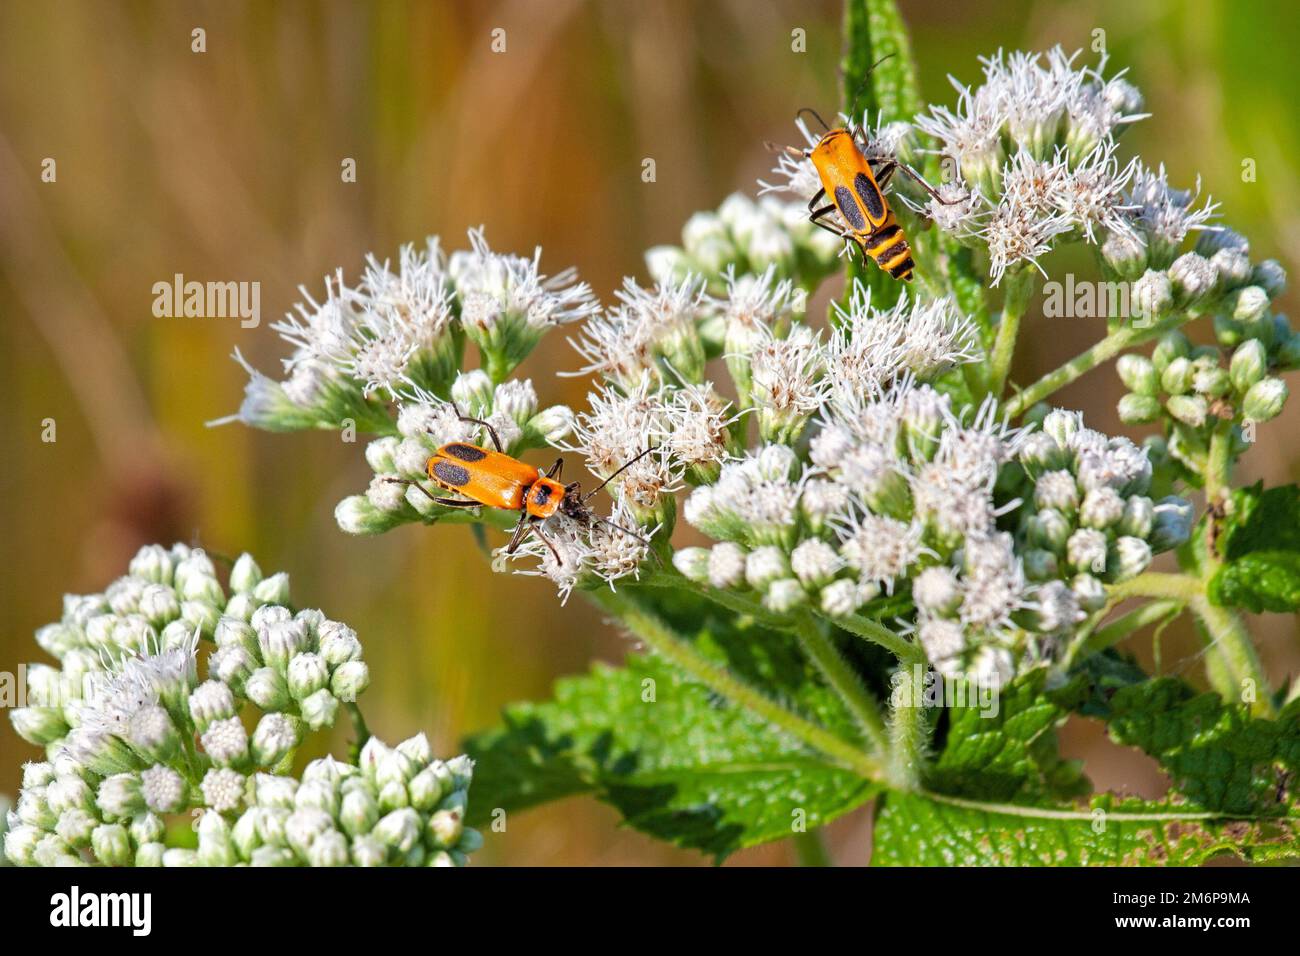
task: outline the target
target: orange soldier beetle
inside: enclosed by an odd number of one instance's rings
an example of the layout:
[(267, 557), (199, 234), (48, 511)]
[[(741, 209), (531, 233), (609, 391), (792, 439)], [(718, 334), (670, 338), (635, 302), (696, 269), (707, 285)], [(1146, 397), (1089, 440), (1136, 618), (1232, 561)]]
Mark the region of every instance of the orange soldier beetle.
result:
[(504, 453), (498, 434), (489, 422), (464, 415), (453, 405), (460, 420), (479, 425), (487, 431), (495, 451), (463, 441), (441, 445), (426, 464), (426, 472), (432, 483), (464, 497), (454, 498), (435, 496), (417, 483), (395, 478), (389, 480), (414, 485), (435, 503), (452, 508), (488, 507), (519, 512), (520, 518), (504, 552), (513, 555), (531, 532), (547, 545), (558, 563), (563, 564), (558, 551), (542, 530), (542, 523), (558, 512), (582, 524), (600, 522), (639, 540), (649, 548), (651, 542), (647, 538), (594, 513), (585, 503), (622, 472), (655, 449), (649, 447), (619, 467), (590, 492), (582, 495), (580, 482), (561, 483), (563, 459), (559, 457), (546, 472)]
[[(830, 128), (815, 110), (804, 107), (796, 115), (808, 112), (827, 130), (814, 147), (805, 149), (768, 143), (769, 148), (783, 151), (792, 156), (811, 160), (819, 175), (821, 187), (808, 203), (811, 223), (861, 248), (864, 261), (869, 257), (893, 278), (907, 282), (912, 281), (914, 264), (907, 241), (882, 191), (895, 172), (901, 170), (919, 184), (940, 204), (953, 205), (963, 200), (945, 200), (911, 167), (897, 160), (872, 160), (864, 155), (857, 139), (863, 132), (850, 121), (847, 127)], [(842, 231), (821, 218), (837, 210), (849, 230)], [(828, 196), (833, 200), (817, 209), (817, 203)], [(889, 58), (891, 54), (874, 63), (867, 73)], [(856, 97), (850, 116), (856, 115)]]

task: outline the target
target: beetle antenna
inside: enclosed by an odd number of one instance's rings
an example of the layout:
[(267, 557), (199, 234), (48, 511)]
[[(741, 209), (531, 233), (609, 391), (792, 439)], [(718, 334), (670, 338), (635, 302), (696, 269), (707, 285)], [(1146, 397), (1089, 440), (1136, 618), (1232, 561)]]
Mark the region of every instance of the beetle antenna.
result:
[(822, 125), (823, 129), (829, 132), (830, 128), (818, 113), (813, 109), (809, 107), (802, 107), (796, 113), (796, 119), (800, 117), (804, 112), (808, 113), (812, 116)]
[(657, 446), (652, 445), (631, 459), (626, 462), (607, 477), (594, 489), (585, 495), (581, 500), (584, 503), (605, 487), (611, 481), (621, 473), (639, 460), (655, 450)]
[(882, 63), (894, 56), (894, 53), (890, 53), (878, 60), (870, 66), (864, 75), (861, 83), (855, 93), (851, 104), (850, 123), (853, 123), (857, 114), (857, 107), (861, 94), (865, 89), (870, 78), (872, 71)]

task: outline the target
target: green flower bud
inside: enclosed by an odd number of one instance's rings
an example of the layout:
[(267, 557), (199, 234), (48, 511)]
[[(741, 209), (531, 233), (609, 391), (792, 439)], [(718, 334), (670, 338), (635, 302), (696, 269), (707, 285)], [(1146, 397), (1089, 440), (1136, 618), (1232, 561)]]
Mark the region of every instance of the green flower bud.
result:
[(289, 579), (287, 573), (279, 572), (259, 582), (253, 589), (252, 593), (254, 597), (266, 604), (283, 605), (289, 603)]
[(246, 620), (226, 615), (219, 620), (214, 630), (213, 640), (218, 648), (233, 646), (245, 648), (250, 654), (260, 654), (258, 637), (254, 629)]
[(406, 854), (420, 839), (422, 822), (418, 813), (410, 807), (403, 807), (389, 813), (380, 819), (371, 832), (372, 836), (399, 854)]
[(1252, 273), (1251, 281), (1264, 289), (1271, 298), (1275, 299), (1282, 295), (1286, 288), (1286, 271), (1277, 260), (1267, 258), (1254, 266)]
[(457, 808), (436, 811), (429, 819), (428, 830), (431, 841), (435, 847), (444, 849), (454, 847), (459, 840), (463, 830), (463, 812)]
[(1194, 368), (1191, 361), (1185, 357), (1176, 357), (1169, 362), (1161, 376), (1161, 384), (1165, 392), (1171, 395), (1181, 395), (1190, 390), (1194, 373)]
[(1208, 411), (1208, 404), (1202, 396), (1174, 395), (1166, 401), (1166, 407), (1171, 416), (1181, 422), (1194, 428), (1202, 426), (1205, 422)]
[(1076, 576), (1071, 583), (1071, 588), (1079, 603), (1080, 608), (1086, 612), (1091, 612), (1102, 609), (1106, 602), (1106, 594), (1105, 587), (1099, 579), (1091, 574), (1084, 573)]
[(1114, 543), (1108, 563), (1109, 577), (1114, 581), (1122, 581), (1134, 577), (1143, 572), (1150, 566), (1152, 559), (1152, 551), (1148, 543), (1140, 538), (1129, 536), (1122, 536)]
[(684, 576), (698, 583), (704, 583), (708, 581), (710, 549), (701, 547), (688, 547), (677, 550), (673, 556), (673, 564)]
[(1160, 416), (1163, 406), (1158, 398), (1134, 393), (1129, 393), (1122, 397), (1117, 406), (1118, 416), (1123, 423), (1131, 425), (1146, 424), (1154, 421)]
[(268, 767), (275, 766), (297, 747), (301, 740), (299, 721), (287, 715), (278, 713), (267, 713), (262, 716), (258, 723), (251, 740), (251, 752), (254, 760), (259, 766)]
[(340, 802), (339, 822), (344, 832), (353, 837), (369, 833), (379, 819), (380, 813), (377, 799), (368, 789), (358, 788), (345, 794)]
[(1169, 275), (1162, 271), (1148, 270), (1133, 283), (1131, 289), (1131, 306), (1135, 318), (1150, 323), (1160, 320), (1172, 311), (1174, 304), (1174, 289)]
[(1220, 249), (1210, 257), (1210, 263), (1217, 269), (1220, 289), (1231, 290), (1243, 286), (1251, 280), (1252, 270), (1249, 256), (1237, 249)]
[(1149, 536), (1154, 526), (1155, 514), (1155, 506), (1152, 500), (1146, 496), (1135, 495), (1125, 500), (1124, 511), (1118, 529), (1120, 534), (1133, 536), (1145, 539)]
[(139, 845), (135, 857), (135, 867), (163, 867), (166, 848), (161, 842), (151, 842)]
[(1193, 376), (1193, 389), (1199, 394), (1211, 399), (1223, 396), (1232, 387), (1228, 372), (1217, 366), (1202, 366), (1197, 368)]
[(161, 841), (165, 833), (165, 824), (159, 816), (151, 812), (146, 812), (133, 818), (129, 826), (130, 837), (137, 846)]
[(91, 848), (96, 858), (103, 864), (109, 866), (126, 866), (131, 864), (133, 857), (131, 842), (126, 828), (119, 824), (101, 824), (94, 829), (91, 835)]
[(1154, 552), (1159, 553), (1179, 546), (1190, 537), (1194, 516), (1191, 503), (1177, 496), (1167, 496), (1159, 501), (1155, 507), (1154, 526), (1148, 540)]
[(299, 703), (302, 718), (312, 730), (318, 730), (333, 725), (338, 711), (339, 701), (328, 690), (320, 689)]
[(306, 855), (308, 865), (314, 867), (340, 867), (347, 866), (349, 862), (349, 847), (347, 839), (337, 831), (331, 830), (318, 835), (308, 849)]
[(1187, 357), (1191, 351), (1191, 343), (1185, 334), (1180, 331), (1172, 331), (1161, 337), (1152, 354), (1152, 361), (1157, 371), (1163, 374), (1173, 360)]
[(106, 777), (99, 786), (95, 803), (103, 813), (110, 818), (125, 818), (130, 817), (144, 810), (145, 806), (139, 776), (133, 773), (122, 773)]
[(1031, 545), (1060, 555), (1064, 553), (1068, 539), (1073, 528), (1071, 522), (1060, 512), (1053, 509), (1043, 509), (1032, 516), (1027, 525), (1027, 537)]
[(347, 661), (337, 667), (332, 674), (330, 688), (334, 696), (343, 702), (351, 703), (356, 701), (360, 694), (368, 687), (370, 680), (368, 665), (362, 661)]
[(305, 652), (296, 654), (289, 662), (287, 670), (287, 683), (291, 696), (300, 701), (329, 685), (330, 671), (326, 663), (317, 653)]
[(1110, 233), (1102, 243), (1099, 250), (1102, 260), (1119, 278), (1130, 281), (1136, 280), (1146, 272), (1149, 259), (1148, 248), (1140, 239), (1123, 232), (1116, 231)]
[(1023, 562), (1026, 575), (1033, 581), (1045, 581), (1058, 577), (1060, 569), (1056, 556), (1050, 551), (1039, 549), (1030, 549), (1023, 554)]
[(262, 667), (254, 671), (246, 680), (244, 686), (244, 694), (264, 711), (279, 711), (289, 708), (292, 700), (287, 683), (279, 671), (271, 667)]
[(1236, 290), (1225, 297), (1224, 307), (1234, 320), (1244, 323), (1254, 323), (1266, 314), (1270, 301), (1267, 291), (1258, 286), (1248, 286)]
[(10, 720), (16, 732), (25, 740), (37, 746), (45, 746), (65, 737), (69, 730), (61, 709), (53, 707), (27, 707), (14, 709), (10, 713)]
[(1143, 356), (1135, 354), (1125, 354), (1118, 359), (1116, 365), (1117, 371), (1123, 383), (1132, 391), (1144, 396), (1154, 396), (1158, 394), (1160, 386), (1160, 376), (1151, 360)]
[(1218, 281), (1218, 272), (1207, 259), (1194, 252), (1189, 252), (1179, 257), (1173, 262), (1168, 271), (1173, 290), (1175, 303), (1184, 308), (1195, 309), (1207, 302), (1216, 292)]
[(1242, 403), (1242, 410), (1245, 418), (1258, 422), (1266, 422), (1279, 415), (1289, 394), (1288, 386), (1279, 378), (1268, 377), (1258, 382), (1247, 391)]
[(204, 812), (200, 817), (198, 824), (198, 847), (196, 857), (197, 865), (212, 867), (233, 865), (238, 862), (230, 824), (217, 812)]
[(793, 578), (785, 578), (773, 581), (768, 585), (767, 592), (763, 599), (763, 605), (774, 613), (781, 614), (788, 613), (806, 602), (807, 596), (802, 586), (798, 580)]
[(1250, 339), (1242, 344), (1234, 351), (1230, 364), (1229, 370), (1232, 386), (1240, 393), (1244, 393), (1263, 378), (1268, 371), (1268, 361), (1267, 350), (1258, 339)]

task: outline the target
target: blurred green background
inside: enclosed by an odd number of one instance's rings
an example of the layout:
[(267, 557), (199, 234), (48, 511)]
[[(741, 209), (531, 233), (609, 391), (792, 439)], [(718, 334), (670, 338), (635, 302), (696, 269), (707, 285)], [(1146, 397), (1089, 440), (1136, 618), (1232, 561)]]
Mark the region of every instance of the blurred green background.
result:
[[(452, 249), (480, 222), (495, 248), (528, 253), (540, 243), (546, 272), (574, 264), (605, 298), (627, 273), (643, 277), (642, 250), (675, 239), (687, 216), (753, 184), (771, 163), (763, 139), (788, 140), (796, 107), (836, 105), (839, 2), (637, 2), (127, 3), (7, 1), (0, 8), (0, 334), (3, 529), (0, 533), (0, 670), (37, 657), (32, 629), (58, 616), (61, 593), (100, 590), (143, 542), (183, 540), (222, 554), (250, 550), (265, 568), (290, 571), (295, 599), (357, 626), (375, 678), (363, 701), (372, 729), (391, 741), (423, 728), (449, 754), (464, 733), (491, 725), (505, 702), (544, 695), (555, 676), (582, 671), (592, 659), (618, 660), (628, 645), (578, 599), (559, 609), (548, 582), (491, 574), (463, 529), (405, 528), (373, 541), (346, 537), (333, 524), (333, 504), (368, 480), (360, 450), (327, 433), (275, 436), (203, 423), (237, 408), (245, 376), (228, 357), (234, 347), (272, 373), (285, 350), (267, 326), (339, 265), (354, 279), (366, 252), (391, 256), (399, 245), (437, 232)], [(1190, 186), (1198, 174), (1257, 256), (1300, 262), (1293, 52), (1300, 44), (1300, 17), (1290, 2), (904, 2), (928, 100), (953, 104), (946, 74), (977, 80), (976, 55), (1004, 49), (1088, 48), (1101, 28), (1115, 68), (1128, 65), (1154, 116), (1126, 133), (1126, 146), (1168, 166), (1173, 183)], [(618, 827), (615, 814), (592, 800), (577, 800), (514, 817), (474, 860), (481, 864), (700, 864), (706, 861)], [(261, 282), (262, 327), (242, 330), (235, 319), (154, 319), (152, 286), (180, 272), (188, 279)], [(1157, 794), (1163, 785), (1148, 762), (1072, 722), (1064, 741), (1100, 786)], [(1023, 384), (1099, 335), (1100, 320), (1031, 320), (1014, 377)], [(1300, 477), (1296, 402), (1245, 460), (1243, 479), (1280, 482)], [(582, 406), (585, 382), (552, 375), (580, 364), (558, 334), (524, 366), (544, 399)], [(1274, 678), (1300, 669), (1294, 618), (1259, 620), (1265, 662)], [(1100, 370), (1062, 396), (1112, 432), (1118, 380)], [(843, 863), (868, 860), (870, 815), (864, 810), (831, 827), (833, 853)], [(0, 720), (0, 793), (16, 791), (21, 763), (35, 754)], [(1191, 634), (1169, 633), (1163, 661), (1200, 680)], [(738, 854), (733, 865), (791, 863), (791, 848), (779, 844)], [(357, 183), (340, 182), (343, 158), (357, 160)], [(642, 158), (656, 159), (657, 183), (641, 182)], [(207, 53), (190, 52), (193, 28), (205, 28)], [(57, 183), (40, 182), (45, 157), (57, 160)], [(491, 52), (491, 30), (506, 29), (506, 53)], [(791, 52), (793, 29), (806, 30), (807, 53)], [(1242, 158), (1256, 160), (1257, 182), (1242, 182)], [(57, 442), (42, 443), (42, 420), (56, 420)], [(1149, 636), (1131, 645), (1149, 663)]]

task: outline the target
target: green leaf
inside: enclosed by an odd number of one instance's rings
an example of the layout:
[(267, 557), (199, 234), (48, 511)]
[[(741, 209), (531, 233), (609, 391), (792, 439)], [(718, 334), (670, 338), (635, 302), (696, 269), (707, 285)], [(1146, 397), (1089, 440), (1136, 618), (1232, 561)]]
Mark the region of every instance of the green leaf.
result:
[[(875, 786), (784, 736), (746, 710), (735, 707), (656, 658), (631, 654), (623, 668), (597, 665), (589, 675), (557, 681), (552, 701), (509, 706), (502, 728), (471, 738), (465, 746), (476, 762), (471, 822), (487, 822), (494, 807), (516, 810), (573, 794), (592, 793), (619, 809), (630, 825), (661, 839), (723, 857), (740, 848), (791, 836), (793, 825), (802, 819), (810, 830), (860, 805), (875, 793)], [(697, 606), (695, 642), (699, 650), (782, 699), (782, 704), (851, 739), (854, 722), (833, 693), (820, 682), (788, 636), (756, 627), (741, 627)]]
[(1062, 761), (1058, 753), (1056, 728), (1069, 714), (1068, 707), (1044, 694), (1046, 671), (1038, 668), (1015, 679), (982, 707), (973, 694), (953, 696), (958, 706), (947, 708), (947, 733), (927, 780), (932, 790), (994, 800), (1075, 796), (1087, 791), (1088, 786), (1078, 763)]
[(872, 865), (1014, 866), (1107, 865), (1198, 865), (1218, 855), (1233, 854), (1255, 863), (1300, 856), (1300, 821), (1293, 819), (1233, 819), (1192, 812), (1173, 804), (1114, 799), (1111, 795), (1098, 795), (1085, 807), (1033, 807), (960, 800), (943, 797), (890, 793), (878, 803), (873, 843)]
[(1109, 701), (1108, 727), (1111, 737), (1120, 744), (1138, 747), (1158, 761), (1177, 790), (1187, 799), (1202, 809), (1238, 815), (1281, 815), (1289, 812), (1291, 802), (1285, 793), (1290, 774), (1300, 771), (1300, 700), (1286, 707), (1275, 721), (1251, 716), (1246, 706), (1226, 704), (1217, 693), (1198, 693), (1179, 679), (1158, 678), (1118, 690)]
[(1253, 612), (1270, 611), (1283, 613), (1300, 610), (1300, 487), (1290, 485), (1264, 490), (1261, 483), (1252, 487), (1235, 491), (1217, 545), (1225, 561), (1211, 581), (1208, 590), (1209, 599), (1222, 606), (1243, 607)]

